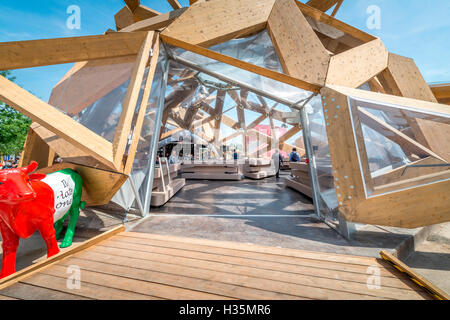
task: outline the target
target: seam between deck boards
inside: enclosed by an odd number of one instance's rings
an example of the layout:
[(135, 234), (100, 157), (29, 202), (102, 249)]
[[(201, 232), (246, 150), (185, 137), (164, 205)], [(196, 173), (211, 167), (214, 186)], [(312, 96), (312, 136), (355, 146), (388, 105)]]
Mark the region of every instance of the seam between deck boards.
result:
[[(374, 298), (381, 298), (389, 300), (396, 300), (393, 297), (386, 293), (377, 294), (374, 292), (357, 292), (353, 291), (320, 286), (316, 286), (309, 284), (289, 282), (280, 280), (276, 280), (268, 278), (259, 277), (251, 275), (244, 275), (231, 272), (227, 272), (238, 277), (243, 277), (251, 278), (255, 280), (266, 280), (272, 282), (291, 284), (298, 286), (314, 288), (332, 291), (339, 293), (346, 293), (350, 295), (359, 294), (365, 296), (370, 296)], [(192, 275), (187, 275), (166, 271), (157, 270), (136, 266), (132, 268), (153, 272), (163, 273), (180, 276), (182, 277), (199, 279), (213, 282), (217, 282), (239, 286), (241, 287), (252, 288), (260, 290), (265, 290), (254, 286), (240, 285), (218, 280), (212, 280), (199, 277), (194, 274)], [(398, 291), (398, 294), (406, 294), (413, 292), (419, 295), (426, 292), (416, 292), (418, 291), (399, 288), (392, 288), (394, 289), (389, 291), (392, 296), (395, 292), (392, 291)], [(195, 269), (193, 267), (176, 264), (167, 263), (145, 259), (140, 259), (134, 258), (134, 260), (145, 260), (151, 262), (158, 263), (162, 265), (166, 265), (170, 264), (177, 267), (182, 267), (191, 269)], [(73, 258), (81, 260), (98, 262), (99, 263), (104, 263), (101, 261), (84, 257), (74, 257)], [(111, 264), (130, 268), (129, 265), (110, 262)], [(206, 270), (212, 272), (217, 272), (213, 270), (198, 267), (197, 269)], [(266, 290), (265, 291), (277, 292), (283, 294), (286, 292)], [(122, 258), (129, 258), (131, 257), (118, 256)], [(301, 296), (300, 297), (308, 298), (309, 297)]]
[[(172, 247), (167, 244), (162, 244), (142, 243), (130, 241), (121, 241), (123, 242), (138, 245), (152, 247), (157, 247), (170, 249), (183, 250), (208, 254), (218, 254), (208, 251), (196, 250), (192, 248), (176, 248)], [(371, 265), (361, 265), (331, 261), (314, 259), (303, 258), (293, 257), (286, 257), (293, 260), (297, 259), (302, 260), (297, 262), (307, 261), (311, 261), (315, 263), (335, 264), (338, 266), (360, 267), (361, 269), (365, 267), (369, 267)], [(390, 266), (388, 268), (382, 265), (378, 265), (379, 269), (385, 270), (389, 273), (389, 277), (396, 278), (398, 277), (392, 272), (396, 269)], [(262, 261), (268, 261), (263, 259), (263, 257), (258, 258), (254, 257), (244, 257), (247, 259)], [(306, 266), (308, 265), (288, 262), (283, 262), (283, 264), (292, 265), (297, 265)], [(315, 266), (318, 268), (330, 270), (336, 270), (345, 271), (340, 269), (333, 269), (330, 267), (328, 268), (320, 266)], [(220, 255), (224, 256), (237, 257), (242, 257), (238, 255), (227, 254), (221, 253)], [(277, 256), (274, 255), (256, 252), (255, 254), (261, 255), (272, 256)], [(118, 240), (113, 239), (109, 239), (109, 241), (120, 242), (120, 235)], [(367, 274), (364, 272), (350, 271), (346, 271), (361, 274)], [(245, 251), (233, 250), (237, 252), (247, 253), (249, 251)], [(279, 263), (279, 261), (269, 260), (270, 261)]]
[[(230, 265), (239, 267), (250, 268), (263, 271), (278, 272), (286, 274), (290, 274), (293, 276), (298, 275), (318, 278), (326, 280), (333, 280), (345, 282), (350, 282), (360, 284), (366, 284), (366, 281), (360, 281), (344, 279), (335, 279), (337, 278), (309, 274), (311, 273), (306, 273), (273, 269), (261, 267), (260, 266), (256, 267), (251, 265), (240, 264), (229, 262), (224, 262), (215, 260), (211, 260), (200, 258), (196, 258), (179, 255), (176, 255), (164, 253), (158, 253), (145, 251), (135, 250), (135, 251), (144, 253), (148, 254), (159, 255), (164, 255), (168, 257), (180, 258), (184, 259), (200, 261), (205, 261), (211, 263), (226, 265)], [(389, 285), (384, 286), (395, 289), (412, 290), (412, 291), (423, 292), (423, 290), (417, 286), (406, 288), (402, 288)], [(337, 272), (342, 273), (346, 273), (350, 275), (363, 276), (369, 276), (366, 274), (349, 272), (347, 271), (336, 270), (330, 269), (331, 270)], [(107, 246), (105, 245), (100, 245), (97, 247), (101, 248), (101, 247), (113, 249), (128, 250), (122, 247)], [(402, 283), (408, 282), (406, 283), (410, 284), (411, 283), (407, 277), (397, 279)], [(153, 261), (153, 260), (145, 258), (140, 257), (139, 260)], [(386, 280), (389, 279), (396, 280), (397, 278), (385, 277), (381, 276)], [(117, 255), (115, 256), (130, 258), (125, 255)], [(308, 266), (305, 268), (314, 268)], [(272, 261), (269, 263), (277, 263)], [(102, 254), (108, 254), (107, 252)], [(245, 259), (244, 257), (239, 259)], [(211, 270), (210, 268), (205, 270)], [(325, 270), (329, 270), (329, 269), (322, 269)]]

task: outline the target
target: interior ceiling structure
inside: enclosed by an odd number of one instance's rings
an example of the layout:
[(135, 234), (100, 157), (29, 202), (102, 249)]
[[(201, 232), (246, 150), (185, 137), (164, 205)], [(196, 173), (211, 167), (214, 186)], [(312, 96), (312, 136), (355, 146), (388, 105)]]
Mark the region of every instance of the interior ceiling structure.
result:
[[(157, 87), (164, 86), (162, 128), (157, 134), (162, 140), (183, 130), (193, 131), (209, 143), (218, 146), (229, 140), (242, 138), (246, 156), (255, 156), (254, 150), (248, 150), (247, 137), (254, 133), (267, 138), (260, 151), (270, 151), (273, 141), (281, 142), (282, 149), (287, 151), (293, 147), (305, 148), (298, 137), (305, 132), (298, 115), (305, 110), (311, 119), (307, 130), (319, 151), (316, 156), (330, 158), (328, 169), (333, 178), (339, 210), (347, 221), (412, 228), (450, 220), (450, 184), (448, 163), (450, 159), (448, 106), (439, 103), (449, 103), (445, 87), (429, 87), (412, 59), (388, 52), (381, 40), (334, 18), (343, 0), (311, 0), (306, 3), (294, 0), (191, 0), (189, 8), (183, 8), (177, 0), (169, 1), (174, 11), (161, 13), (142, 5), (139, 0), (126, 0), (124, 6), (115, 16), (117, 31), (107, 30), (105, 35), (0, 43), (0, 70), (15, 69), (74, 62), (74, 66), (55, 86), (48, 104), (4, 78), (0, 78), (0, 99), (31, 118), (33, 122), (24, 149), (22, 164), (38, 158), (43, 171), (52, 169), (55, 154), (75, 168), (95, 168), (86, 171), (105, 186), (100, 196), (95, 188), (87, 187), (91, 205), (107, 203), (130, 174), (143, 146), (149, 144), (149, 128), (153, 128), (159, 97)], [(171, 67), (164, 74), (160, 57), (170, 57)], [(265, 133), (255, 128), (265, 120), (271, 130)], [(276, 121), (286, 126), (283, 135), (278, 136)], [(229, 135), (213, 132), (222, 126), (228, 128)], [(228, 115), (235, 111), (236, 119)]]

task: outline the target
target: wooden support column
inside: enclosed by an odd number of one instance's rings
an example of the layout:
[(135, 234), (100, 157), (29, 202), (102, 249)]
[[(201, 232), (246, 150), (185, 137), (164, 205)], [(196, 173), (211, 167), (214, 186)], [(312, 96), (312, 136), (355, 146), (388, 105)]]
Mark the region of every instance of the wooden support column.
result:
[(116, 167), (123, 168), (124, 165), (122, 161), (123, 160), (128, 138), (130, 132), (132, 119), (134, 114), (145, 70), (150, 54), (150, 50), (152, 47), (154, 34), (156, 33), (152, 32), (148, 32), (137, 58), (132, 74), (126, 96), (122, 104), (123, 106), (120, 119), (117, 125), (113, 143), (114, 162)]
[(144, 120), (145, 114), (150, 110), (147, 110), (148, 100), (150, 96), (155, 72), (158, 60), (159, 54), (160, 45), (159, 40), (159, 35), (155, 33), (155, 40), (153, 46), (153, 56), (150, 57), (149, 71), (145, 80), (145, 88), (142, 97), (141, 103), (138, 115), (135, 126), (133, 129), (132, 138), (131, 144), (129, 149), (125, 165), (124, 172), (127, 175), (131, 173), (132, 168), (135, 157), (136, 152), (141, 135), (142, 125)]

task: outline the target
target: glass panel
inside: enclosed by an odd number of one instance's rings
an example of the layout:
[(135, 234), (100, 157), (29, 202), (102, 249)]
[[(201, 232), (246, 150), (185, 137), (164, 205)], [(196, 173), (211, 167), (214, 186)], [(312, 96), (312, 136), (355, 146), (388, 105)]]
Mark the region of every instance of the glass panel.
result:
[(256, 65), (281, 73), (283, 73), (283, 70), (268, 32), (265, 30), (252, 36), (238, 39), (234, 39), (211, 47), (209, 49), (235, 58)]
[(59, 109), (102, 137), (111, 142), (113, 141), (115, 132), (122, 110), (122, 103), (124, 99), (128, 88), (131, 75), (136, 60), (136, 56), (124, 57), (89, 61), (76, 63), (73, 67), (66, 75), (53, 89), (49, 100), (49, 104)]
[(314, 173), (317, 177), (319, 187), (318, 191), (322, 201), (319, 201), (319, 207), (322, 214), (326, 217), (336, 218), (334, 214), (338, 206), (338, 202), (332, 172), (332, 166), (326, 129), (325, 121), (325, 117), (329, 117), (324, 112), (321, 101), (321, 97), (318, 96), (314, 98), (305, 106), (308, 119), (310, 132), (307, 136), (310, 137), (311, 141), (315, 167), (313, 165)]
[[(287, 105), (291, 105), (310, 96), (311, 92), (264, 77), (259, 75), (221, 62), (178, 48), (172, 46), (168, 46), (171, 55), (175, 57), (193, 64), (205, 70), (208, 70), (233, 81), (237, 81), (257, 90), (263, 91), (275, 97), (285, 100)], [(199, 73), (199, 78), (204, 82), (210, 81), (212, 77), (204, 73)]]
[(443, 145), (438, 149), (428, 146), (428, 139), (434, 139), (435, 136), (430, 136), (429, 130), (433, 129), (433, 135), (437, 133), (446, 134), (450, 129), (450, 115), (432, 113), (422, 110), (417, 110), (401, 106), (387, 105), (373, 101), (365, 101), (349, 98), (352, 112), (355, 130), (362, 133), (356, 135), (360, 153), (360, 161), (363, 172), (367, 197), (392, 192), (449, 179), (450, 175), (450, 168), (446, 157), (448, 145)]
[[(133, 168), (130, 177), (138, 193), (142, 206), (145, 202), (146, 192), (146, 187), (149, 175), (149, 163), (151, 142), (155, 127), (155, 119), (158, 106), (158, 100), (162, 86), (163, 76), (163, 69), (166, 62), (164, 51), (162, 47), (161, 49), (153, 79), (150, 95), (146, 107), (146, 114), (145, 114), (139, 141), (135, 157), (133, 164)], [(136, 202), (133, 207), (137, 207)]]

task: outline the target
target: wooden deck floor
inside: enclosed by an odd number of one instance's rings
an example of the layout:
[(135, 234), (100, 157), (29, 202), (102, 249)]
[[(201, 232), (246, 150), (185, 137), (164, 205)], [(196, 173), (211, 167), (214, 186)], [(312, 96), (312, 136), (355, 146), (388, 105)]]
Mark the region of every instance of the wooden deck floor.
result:
[[(122, 232), (102, 242), (75, 254), (51, 266), (0, 291), (0, 299), (202, 299), (383, 299), (431, 299), (428, 294), (389, 264), (380, 259), (313, 252), (236, 243), (129, 232)], [(68, 268), (71, 264), (81, 268), (81, 289), (71, 289), (67, 288)], [(380, 289), (369, 289), (366, 282), (370, 276), (369, 267), (379, 267), (381, 280)]]

